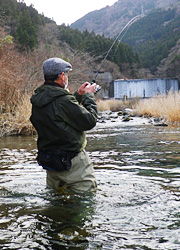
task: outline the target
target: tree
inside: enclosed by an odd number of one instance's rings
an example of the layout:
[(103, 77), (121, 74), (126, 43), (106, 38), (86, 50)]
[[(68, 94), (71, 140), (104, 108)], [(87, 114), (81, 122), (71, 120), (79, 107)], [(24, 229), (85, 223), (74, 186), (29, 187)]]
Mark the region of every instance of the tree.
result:
[(37, 42), (37, 37), (34, 26), (33, 26), (30, 15), (28, 10), (25, 10), (21, 16), (20, 19), (19, 23), (15, 36), (18, 41), (22, 46), (23, 49), (29, 50), (29, 49), (31, 50), (37, 45), (38, 41)]

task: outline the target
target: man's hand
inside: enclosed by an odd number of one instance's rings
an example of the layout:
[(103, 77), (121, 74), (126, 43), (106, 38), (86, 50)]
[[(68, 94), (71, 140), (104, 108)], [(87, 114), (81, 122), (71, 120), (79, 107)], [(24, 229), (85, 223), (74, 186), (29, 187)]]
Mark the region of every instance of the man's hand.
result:
[(78, 91), (77, 91), (79, 95), (82, 95), (86, 93), (94, 93), (95, 91), (95, 89), (96, 83), (93, 83), (92, 85), (88, 82), (84, 82), (86, 83), (82, 84)]

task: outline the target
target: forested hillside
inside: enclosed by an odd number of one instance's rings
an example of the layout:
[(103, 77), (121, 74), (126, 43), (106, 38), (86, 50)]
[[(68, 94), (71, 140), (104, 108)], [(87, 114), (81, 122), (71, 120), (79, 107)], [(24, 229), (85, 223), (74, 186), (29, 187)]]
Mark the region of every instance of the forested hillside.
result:
[[(164, 61), (171, 53), (171, 70), (173, 66), (174, 61), (175, 65), (174, 77), (179, 76), (180, 72), (177, 66), (180, 55), (178, 54), (174, 54), (172, 59), (172, 52), (179, 51), (172, 48), (179, 46), (178, 40), (180, 39), (180, 2), (176, 0), (119, 0), (112, 6), (108, 6), (100, 10), (92, 12), (88, 14), (71, 25), (71, 27), (76, 28), (82, 31), (85, 29), (92, 30), (97, 34), (103, 33), (105, 36), (110, 37), (116, 36), (132, 18), (138, 15), (142, 15), (142, 18), (134, 23), (128, 30), (121, 41), (129, 45), (133, 48), (134, 53), (138, 53), (141, 63), (143, 68), (149, 69), (154, 76), (160, 75), (158, 70), (162, 60)], [(164, 77), (169, 76), (170, 72), (168, 68), (169, 62), (166, 69), (161, 70), (161, 75), (164, 71)]]
[[(34, 6), (27, 7), (25, 3), (14, 0), (0, 0), (0, 11), (4, 24), (9, 30), (9, 34), (13, 36), (15, 40), (19, 45), (20, 50), (24, 50), (28, 51), (38, 47), (38, 43), (41, 42), (41, 38), (40, 34), (41, 27), (45, 27), (46, 24), (55, 23), (51, 20), (39, 14), (33, 7)], [(99, 62), (103, 58), (105, 54), (108, 50), (113, 42), (113, 40), (99, 35), (95, 35), (95, 33), (90, 33), (86, 31), (82, 33), (77, 30), (74, 30), (64, 25), (59, 26), (55, 25), (58, 27), (54, 38), (58, 39), (60, 43), (64, 42), (70, 46), (73, 50), (77, 50), (90, 53), (92, 57), (97, 57)], [(139, 63), (139, 59), (137, 54), (135, 55), (132, 50), (129, 46), (121, 43), (114, 47), (111, 53), (107, 59), (117, 64), (121, 70), (122, 63), (130, 64), (135, 63)], [(49, 35), (45, 30), (47, 36)]]
[(131, 28), (128, 31), (126, 35), (123, 40), (125, 42), (132, 46), (139, 54), (143, 67), (148, 68), (155, 72), (157, 66), (160, 64), (161, 60), (167, 57), (171, 49), (175, 46), (177, 42), (180, 37), (180, 16), (177, 12), (177, 10), (173, 9), (163, 10), (159, 9), (159, 10), (154, 11), (149, 14), (137, 22), (133, 24)]
[(0, 11), (1, 23), (1, 27), (5, 27), (5, 30), (19, 43), (21, 50), (25, 50), (32, 49), (37, 46), (38, 42), (38, 33), (39, 27), (44, 25), (48, 23), (52, 23), (53, 21), (46, 17), (42, 15), (38, 14), (37, 10), (34, 9), (32, 5), (28, 8), (25, 3), (21, 2), (17, 2), (16, 0), (0, 0)]
[[(118, 7), (120, 3), (122, 8), (121, 12), (124, 21), (142, 11), (141, 4), (143, 3), (145, 15), (138, 21), (133, 24), (128, 30), (122, 41), (115, 44), (107, 59), (118, 65), (119, 69), (124, 77), (132, 78), (145, 77), (151, 77), (164, 74), (164, 77), (169, 76), (170, 72), (168, 68), (164, 69), (165, 65), (170, 65), (171, 70), (175, 62), (174, 78), (180, 74), (177, 66), (179, 58), (178, 49), (172, 50), (176, 45), (176, 49), (179, 43), (177, 43), (180, 38), (180, 8), (177, 2), (169, 0), (148, 1), (146, 0), (135, 1), (127, 0), (128, 1), (120, 0), (111, 7), (102, 8), (102, 11), (114, 9), (113, 17), (109, 16), (105, 25), (117, 17)], [(114, 41), (113, 38), (107, 37), (103, 34), (101, 35), (85, 30), (81, 32), (77, 29), (72, 29), (71, 27), (63, 25), (58, 26), (54, 21), (38, 13), (33, 6), (27, 7), (25, 3), (14, 0), (0, 0), (0, 10), (1, 22), (0, 26), (2, 31), (1, 38), (4, 39), (6, 35), (11, 35), (14, 46), (20, 52), (30, 53), (45, 45), (45, 50), (51, 50), (53, 55), (53, 49), (57, 50), (59, 56), (63, 56), (69, 60), (71, 53), (81, 55), (83, 62), (88, 61), (85, 69), (89, 67), (89, 71), (94, 71), (98, 69), (98, 65), (104, 57)], [(63, 47), (68, 47), (70, 55), (64, 55)], [(167, 64), (160, 63), (168, 57), (172, 60)], [(158, 71), (160, 65), (164, 67), (160, 74)], [(152, 10), (158, 7), (166, 6), (167, 8)], [(126, 13), (126, 8), (131, 9), (131, 14)], [(84, 54), (91, 59), (85, 60)], [(110, 69), (105, 69), (113, 72), (113, 65)], [(144, 72), (141, 68), (147, 68)], [(97, 15), (97, 12), (93, 12), (95, 16)], [(177, 4), (175, 9), (174, 7), (175, 2)], [(115, 77), (118, 77), (116, 72)], [(71, 76), (75, 79), (73, 75)]]
[[(106, 38), (102, 35), (97, 35), (96, 36), (94, 32), (89, 33), (87, 30), (81, 33), (81, 32), (76, 29), (75, 30), (69, 27), (64, 26), (66, 25), (63, 25), (59, 26), (59, 33), (58, 37), (60, 41), (63, 41), (69, 44), (71, 48), (78, 50), (89, 52), (92, 56), (95, 56), (98, 60), (99, 61), (103, 59), (110, 48), (114, 41), (113, 39), (107, 38)], [(139, 63), (139, 59), (138, 54), (134, 54), (131, 48), (131, 47), (126, 44), (121, 43), (117, 43), (111, 50), (107, 59), (117, 64), (120, 68), (122, 71), (122, 64), (127, 63), (131, 64), (134, 63)]]

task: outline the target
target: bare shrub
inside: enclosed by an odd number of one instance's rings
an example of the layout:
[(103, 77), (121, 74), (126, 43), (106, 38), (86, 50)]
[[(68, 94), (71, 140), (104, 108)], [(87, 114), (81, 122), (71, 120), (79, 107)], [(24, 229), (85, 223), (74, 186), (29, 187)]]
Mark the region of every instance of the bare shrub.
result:
[(23, 95), (22, 99), (21, 100), (15, 108), (14, 106), (14, 113), (10, 112), (1, 114), (0, 119), (0, 137), (11, 135), (30, 135), (34, 133), (35, 131), (32, 125), (29, 120), (31, 112), (31, 108), (30, 97), (27, 95)]
[(0, 79), (0, 85), (1, 89), (0, 94), (0, 101), (1, 109), (3, 108), (4, 112), (10, 109), (15, 105), (16, 101), (19, 97), (19, 91), (22, 87), (23, 83), (23, 79), (21, 78), (19, 73), (21, 65), (22, 57), (17, 53), (15, 53), (13, 45), (8, 45), (2, 49), (0, 59), (0, 66), (1, 70)]

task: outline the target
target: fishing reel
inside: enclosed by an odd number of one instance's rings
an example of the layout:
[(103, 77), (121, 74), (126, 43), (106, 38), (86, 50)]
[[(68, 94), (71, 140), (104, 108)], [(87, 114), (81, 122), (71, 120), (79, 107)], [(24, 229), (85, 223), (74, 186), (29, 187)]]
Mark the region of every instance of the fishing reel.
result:
[[(95, 91), (94, 94), (95, 94), (99, 91), (100, 91), (102, 87), (100, 85), (96, 85), (95, 87)], [(92, 80), (91, 85), (95, 83), (95, 80)]]

